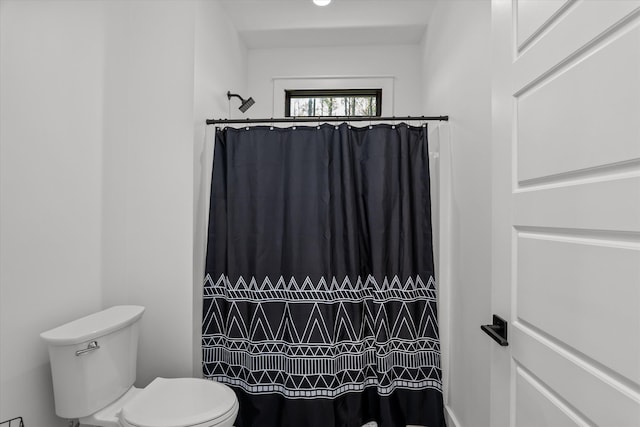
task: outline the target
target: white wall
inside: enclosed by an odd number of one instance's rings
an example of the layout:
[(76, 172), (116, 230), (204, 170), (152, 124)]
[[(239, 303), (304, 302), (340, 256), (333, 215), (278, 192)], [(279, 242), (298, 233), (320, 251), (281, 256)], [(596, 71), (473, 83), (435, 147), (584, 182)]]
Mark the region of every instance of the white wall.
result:
[(156, 376), (190, 376), (192, 372), (193, 349), (192, 338), (193, 298), (192, 243), (193, 221), (193, 128), (194, 40), (195, 11), (194, 3), (175, 0), (160, 1), (107, 2), (108, 21), (106, 51), (104, 145), (103, 153), (104, 173), (103, 202), (104, 206), (102, 270), (104, 305), (139, 304), (147, 307), (142, 322), (138, 364), (138, 386), (144, 386)]
[[(247, 49), (239, 38), (235, 29), (218, 3), (206, 0), (196, 2), (195, 43), (194, 112), (194, 190), (193, 273), (193, 305), (194, 309), (192, 330), (194, 351), (194, 376), (202, 377), (201, 355), (202, 291), (208, 222), (209, 200), (213, 154), (215, 127), (205, 125), (206, 118), (216, 118), (229, 117), (228, 100), (226, 94), (228, 90), (245, 95), (247, 86)], [(230, 117), (241, 117), (240, 113), (236, 106)]]
[[(306, 77), (347, 76), (352, 77), (383, 76), (394, 77), (394, 111), (382, 113), (386, 115), (417, 115), (421, 111), (422, 77), (420, 73), (422, 55), (418, 46), (404, 45), (400, 46), (353, 46), (265, 49), (249, 49), (248, 64), (248, 93), (242, 96), (252, 96), (257, 103), (247, 111), (246, 116), (254, 118), (273, 117), (273, 77)], [(284, 103), (284, 93), (275, 95), (281, 97)], [(231, 108), (237, 110), (238, 106), (235, 102)]]
[(105, 21), (101, 2), (49, 1), (0, 1), (0, 343), (0, 421), (17, 416), (24, 416), (25, 425), (52, 427), (67, 424), (54, 416), (51, 380), (47, 349), (38, 334), (71, 319), (83, 316), (101, 308), (101, 217), (103, 92), (104, 65), (103, 50)]
[(442, 177), (451, 186), (450, 225), (449, 253), (451, 257), (450, 283), (440, 283), (448, 288), (449, 305), (440, 311), (450, 319), (448, 340), (450, 354), (447, 402), (448, 408), (460, 427), (480, 427), (489, 425), (489, 361), (491, 340), (481, 332), (480, 325), (491, 321), (491, 143), (490, 2), (485, 0), (439, 1), (430, 20), (423, 45), (424, 103), (424, 114), (449, 114), (450, 118), (441, 147), (441, 170), (447, 174)]
[[(137, 385), (144, 386), (155, 376), (191, 376), (200, 372), (201, 274), (194, 264), (202, 265), (204, 188), (203, 163), (210, 160), (206, 153), (204, 118), (226, 113), (226, 90), (246, 90), (246, 51), (215, 1), (97, 1), (0, 0), (1, 126), (0, 287), (0, 420), (23, 415), (27, 426), (61, 426), (67, 423), (55, 416), (47, 350), (37, 334), (52, 327), (115, 304), (140, 304), (148, 308), (143, 318)], [(199, 237), (194, 255), (194, 231)]]

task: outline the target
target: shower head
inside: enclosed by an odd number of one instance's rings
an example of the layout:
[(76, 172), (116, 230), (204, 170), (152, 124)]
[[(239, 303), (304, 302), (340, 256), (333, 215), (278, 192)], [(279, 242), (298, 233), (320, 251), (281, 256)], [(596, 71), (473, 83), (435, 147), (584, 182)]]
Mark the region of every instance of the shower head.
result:
[(227, 94), (229, 101), (232, 97), (236, 97), (240, 99), (242, 103), (241, 104), (239, 108), (242, 113), (246, 112), (255, 102), (252, 97), (250, 97), (246, 100), (239, 95), (230, 93), (228, 90)]
[(252, 97), (250, 97), (241, 104), (239, 108), (243, 113), (247, 111), (255, 102)]

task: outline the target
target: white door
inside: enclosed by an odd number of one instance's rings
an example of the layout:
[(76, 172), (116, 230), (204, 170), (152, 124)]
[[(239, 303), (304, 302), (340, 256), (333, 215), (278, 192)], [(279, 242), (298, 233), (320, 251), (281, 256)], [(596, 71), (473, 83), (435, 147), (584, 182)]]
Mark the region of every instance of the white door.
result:
[(491, 426), (548, 427), (575, 426), (640, 427), (640, 2), (633, 0), (494, 0), (492, 5), (493, 85), (493, 195), (494, 199), (493, 250), (493, 312), (508, 320), (508, 346), (493, 345)]

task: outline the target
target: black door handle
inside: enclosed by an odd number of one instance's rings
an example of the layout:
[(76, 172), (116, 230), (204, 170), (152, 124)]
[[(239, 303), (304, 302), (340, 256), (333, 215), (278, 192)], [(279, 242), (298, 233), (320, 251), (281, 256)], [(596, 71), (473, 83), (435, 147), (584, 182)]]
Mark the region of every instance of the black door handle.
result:
[(481, 329), (502, 346), (508, 346), (507, 335), (507, 321), (498, 316), (494, 314), (493, 317), (493, 324), (489, 325), (481, 325)]

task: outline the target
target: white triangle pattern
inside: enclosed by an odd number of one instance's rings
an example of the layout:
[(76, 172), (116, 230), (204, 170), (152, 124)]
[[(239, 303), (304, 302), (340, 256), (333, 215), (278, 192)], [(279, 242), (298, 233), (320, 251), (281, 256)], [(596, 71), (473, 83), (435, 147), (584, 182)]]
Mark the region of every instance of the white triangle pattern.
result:
[(293, 277), (288, 280), (281, 276), (277, 281), (239, 278), (233, 283), (223, 273), (215, 282), (208, 274), (204, 280), (203, 361), (205, 377), (242, 388), (249, 394), (277, 393), (293, 399), (319, 398), (334, 398), (343, 394), (375, 387), (380, 395), (388, 395), (397, 389), (441, 389), (440, 350), (436, 311), (436, 291), (434, 278), (430, 276), (425, 285), (420, 276), (410, 277), (402, 283), (398, 276), (377, 281), (371, 276), (355, 279), (321, 278), (316, 284), (307, 276), (300, 285)]

